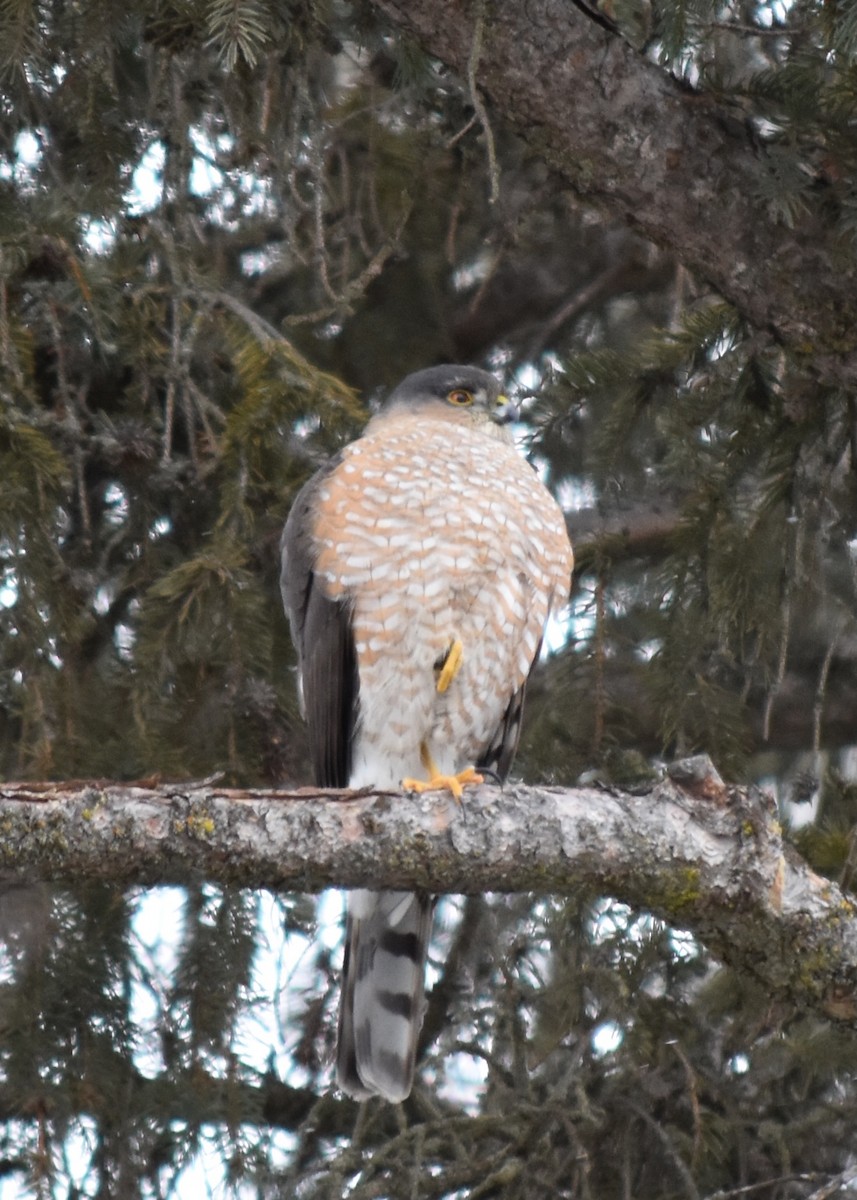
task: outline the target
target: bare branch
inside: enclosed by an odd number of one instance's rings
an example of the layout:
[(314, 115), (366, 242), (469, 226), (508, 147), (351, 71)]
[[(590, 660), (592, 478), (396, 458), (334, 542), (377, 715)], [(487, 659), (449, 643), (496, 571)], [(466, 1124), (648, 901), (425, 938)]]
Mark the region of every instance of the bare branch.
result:
[(833, 883), (818, 876), (783, 842), (770, 797), (756, 790), (723, 786), (707, 759), (691, 759), (672, 768), (669, 776), (643, 795), (591, 787), (481, 787), (469, 792), (462, 809), (443, 793), (407, 798), (394, 793), (235, 790), (196, 785), (0, 783), (0, 881), (9, 886), (31, 881), (108, 880), (118, 884), (182, 883), (202, 877), (224, 884), (313, 891), (329, 885), (414, 888), (475, 894), (487, 890), (609, 894), (692, 932), (723, 960), (756, 978), (781, 999), (851, 1022), (857, 1019), (857, 921), (852, 903)]

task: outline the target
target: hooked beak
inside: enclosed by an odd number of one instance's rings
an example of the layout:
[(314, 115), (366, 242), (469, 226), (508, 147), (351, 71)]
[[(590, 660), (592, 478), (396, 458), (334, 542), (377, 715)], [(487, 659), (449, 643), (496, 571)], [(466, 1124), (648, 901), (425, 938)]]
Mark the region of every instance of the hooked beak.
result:
[(493, 420), (499, 424), (503, 425), (518, 421), (520, 417), (520, 411), (517, 405), (505, 395), (502, 394), (497, 397), (496, 406), (492, 415)]

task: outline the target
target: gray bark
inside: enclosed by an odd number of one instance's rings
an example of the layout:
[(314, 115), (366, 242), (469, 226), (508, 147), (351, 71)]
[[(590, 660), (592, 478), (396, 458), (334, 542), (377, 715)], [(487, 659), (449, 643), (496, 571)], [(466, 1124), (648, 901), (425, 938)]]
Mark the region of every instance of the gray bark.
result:
[(481, 5), (462, 4), (460, 0), (376, 0), (377, 9), (466, 79), (477, 41), (476, 85), (533, 149), (560, 173), (580, 197), (612, 213), (656, 244), (670, 249), (691, 270), (734, 304), (756, 329), (768, 331), (812, 365), (811, 369), (827, 381), (852, 385), (857, 371), (857, 265), (841, 251), (841, 232), (818, 204), (788, 229), (770, 219), (760, 198), (760, 182), (769, 170), (765, 150), (739, 109), (682, 85), (567, 0), (495, 0)]
[(781, 1000), (847, 1020), (857, 1019), (857, 920), (852, 902), (831, 882), (816, 875), (783, 841), (770, 798), (757, 790), (723, 786), (707, 759), (691, 759), (670, 769), (670, 775), (640, 795), (602, 787), (482, 787), (469, 790), (460, 809), (445, 793), (406, 797), (396, 793), (238, 790), (191, 784), (156, 785), (0, 783), (0, 887), (9, 888), (36, 881), (108, 880), (120, 885), (182, 883), (204, 878), (226, 885), (312, 891), (329, 885), (418, 888), (438, 892), (522, 891), (609, 894), (692, 932), (722, 960), (760, 980)]

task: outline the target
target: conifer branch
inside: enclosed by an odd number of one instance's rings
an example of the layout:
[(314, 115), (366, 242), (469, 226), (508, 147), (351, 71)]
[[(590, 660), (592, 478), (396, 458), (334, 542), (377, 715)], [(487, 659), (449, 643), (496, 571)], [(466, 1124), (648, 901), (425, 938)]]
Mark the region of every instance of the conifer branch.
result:
[[(667, 247), (698, 277), (707, 281), (757, 329), (771, 330), (778, 341), (803, 355), (813, 354), (813, 370), (828, 383), (852, 385), (857, 372), (857, 267), (841, 255), (841, 229), (807, 198), (804, 207), (789, 212), (791, 224), (773, 219), (760, 199), (777, 174), (775, 156), (760, 141), (742, 110), (682, 84), (644, 57), (617, 34), (601, 27), (564, 0), (498, 0), (492, 3), (479, 54), (478, 87), (538, 154), (559, 171), (581, 198), (608, 211), (659, 246)], [(425, 49), (468, 79), (471, 9), (450, 0), (377, 0), (377, 8)], [(777, 196), (786, 204), (782, 183)]]
[(857, 1020), (857, 924), (854, 905), (835, 884), (815, 874), (783, 840), (770, 797), (756, 789), (725, 786), (706, 757), (676, 763), (663, 780), (636, 793), (609, 787), (483, 787), (470, 791), (461, 809), (442, 793), (407, 798), (391, 792), (298, 790), (276, 791), (225, 789), (203, 784), (0, 783), (0, 879), (5, 887), (39, 879), (58, 882), (86, 879), (120, 884), (182, 884), (202, 877), (220, 884), (311, 891), (333, 885), (423, 889), (436, 892), (537, 891), (545, 893), (611, 895), (694, 934), (722, 960), (759, 981), (781, 1001), (852, 1022)]

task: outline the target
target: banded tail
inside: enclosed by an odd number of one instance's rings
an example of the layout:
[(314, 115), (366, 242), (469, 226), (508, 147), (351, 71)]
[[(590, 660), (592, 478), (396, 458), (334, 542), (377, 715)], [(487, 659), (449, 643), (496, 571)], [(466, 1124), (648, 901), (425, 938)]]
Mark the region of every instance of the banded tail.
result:
[(431, 897), (405, 892), (357, 890), (349, 894), (345, 953), (337, 1053), (337, 1081), (342, 1090), (358, 1100), (377, 1094), (396, 1104), (407, 1097), (412, 1087), (418, 1036), (424, 1014), (424, 980), (432, 914)]

